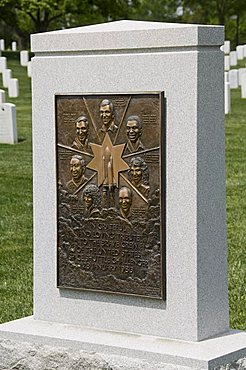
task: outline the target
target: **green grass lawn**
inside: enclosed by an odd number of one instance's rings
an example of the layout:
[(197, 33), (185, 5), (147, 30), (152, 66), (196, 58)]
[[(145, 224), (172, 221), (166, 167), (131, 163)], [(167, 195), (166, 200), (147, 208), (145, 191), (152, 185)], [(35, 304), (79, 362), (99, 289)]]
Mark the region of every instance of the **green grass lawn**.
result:
[(232, 100), (232, 112), (226, 119), (226, 164), (227, 176), (226, 180), (227, 194), (227, 229), (228, 251), (229, 273), (229, 291), (230, 313), (230, 319), (231, 327), (239, 329), (246, 329), (246, 100), (240, 99), (240, 90), (238, 89), (233, 91), (231, 96)]
[[(12, 58), (8, 60), (8, 67), (12, 69), (12, 76), (19, 79), (19, 87), (20, 91), (19, 98), (15, 99), (5, 99), (17, 105), (17, 117), (18, 135), (19, 141), (17, 145), (6, 145), (0, 144), (0, 322), (7, 321), (32, 314), (32, 151), (31, 116), (31, 93), (30, 88), (31, 84), (30, 80), (27, 76), (26, 68), (20, 66), (17, 53), (13, 53)], [(2, 89), (2, 81), (0, 77), (0, 83)]]
[[(31, 136), (31, 103), (30, 82), (25, 68), (20, 67), (17, 53), (8, 53), (8, 67), (13, 70), (13, 77), (19, 78), (20, 90), (20, 98), (7, 100), (17, 105), (17, 119), (19, 143), (13, 146), (0, 144), (0, 323), (32, 314), (32, 159)], [(232, 101), (232, 113), (226, 117), (226, 155), (227, 177), (227, 225), (228, 247), (229, 281), (230, 321), (231, 327), (246, 330), (246, 255), (245, 251), (246, 241), (246, 100), (240, 99), (240, 90), (233, 90), (231, 95)], [(245, 60), (240, 62), (240, 66), (245, 66)]]

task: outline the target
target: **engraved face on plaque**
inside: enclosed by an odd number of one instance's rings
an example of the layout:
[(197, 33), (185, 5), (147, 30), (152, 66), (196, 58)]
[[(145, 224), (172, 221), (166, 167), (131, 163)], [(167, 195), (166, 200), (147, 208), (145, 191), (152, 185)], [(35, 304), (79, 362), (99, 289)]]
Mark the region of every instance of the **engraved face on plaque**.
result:
[(165, 234), (165, 172), (164, 154), (165, 150), (165, 125), (163, 112), (164, 93), (145, 93), (113, 94), (57, 94), (55, 98), (56, 112), (57, 153), (58, 243), (58, 287), (100, 291), (114, 293), (135, 295), (162, 299), (165, 295)]

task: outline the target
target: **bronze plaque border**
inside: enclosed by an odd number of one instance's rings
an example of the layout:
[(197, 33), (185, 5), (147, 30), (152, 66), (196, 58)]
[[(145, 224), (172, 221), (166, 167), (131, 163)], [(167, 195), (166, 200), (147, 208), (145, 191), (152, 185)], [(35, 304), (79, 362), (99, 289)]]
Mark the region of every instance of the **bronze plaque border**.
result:
[[(56, 190), (56, 224), (57, 228), (56, 263), (56, 287), (63, 290), (71, 290), (83, 292), (83, 291), (95, 293), (110, 294), (122, 296), (128, 296), (158, 300), (166, 300), (166, 287), (167, 283), (166, 268), (166, 126), (166, 99), (164, 91), (135, 91), (133, 92), (108, 92), (110, 93), (100, 92), (87, 93), (81, 92), (60, 92), (54, 94), (55, 131), (55, 168)], [(108, 290), (83, 288), (58, 286), (59, 274), (58, 246), (59, 248), (58, 239), (58, 172), (58, 149), (57, 114), (56, 108), (57, 106), (57, 99), (61, 96), (65, 97), (88, 96), (102, 96), (106, 97), (112, 95), (139, 95), (137, 94), (159, 95), (160, 105), (160, 142), (160, 165), (159, 163), (160, 171), (159, 170), (160, 178), (160, 239), (161, 251), (160, 255), (161, 261), (160, 265), (161, 269), (161, 296), (158, 297), (154, 296), (132, 293), (118, 292)]]

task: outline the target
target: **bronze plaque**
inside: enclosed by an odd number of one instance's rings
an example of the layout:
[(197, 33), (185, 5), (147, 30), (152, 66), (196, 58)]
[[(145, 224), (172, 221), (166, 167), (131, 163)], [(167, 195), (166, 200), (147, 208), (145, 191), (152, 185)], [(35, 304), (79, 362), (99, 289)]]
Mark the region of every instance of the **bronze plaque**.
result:
[(58, 287), (135, 295), (163, 299), (165, 295), (165, 163), (165, 144), (164, 97), (163, 91), (146, 93), (102, 94), (56, 94), (55, 99), (56, 121), (57, 190), (58, 218), (58, 249), (57, 253), (58, 263)]

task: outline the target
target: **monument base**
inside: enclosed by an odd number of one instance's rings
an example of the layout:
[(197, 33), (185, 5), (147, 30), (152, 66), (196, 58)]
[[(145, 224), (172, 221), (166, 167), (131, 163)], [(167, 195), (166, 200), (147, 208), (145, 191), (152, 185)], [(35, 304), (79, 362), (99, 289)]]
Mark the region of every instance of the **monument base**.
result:
[(92, 351), (110, 356), (112, 355), (125, 356), (131, 360), (134, 358), (143, 361), (156, 364), (171, 364), (181, 366), (186, 366), (191, 368), (210, 369), (230, 363), (246, 356), (246, 332), (232, 330), (220, 336), (209, 339), (199, 342), (191, 342), (176, 340), (172, 340), (158, 337), (109, 331), (52, 322), (36, 320), (31, 316), (29, 317), (6, 323), (0, 325), (0, 339), (7, 339), (25, 342), (30, 342), (34, 344), (48, 345), (54, 347), (64, 347), (76, 350)]

